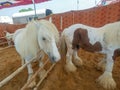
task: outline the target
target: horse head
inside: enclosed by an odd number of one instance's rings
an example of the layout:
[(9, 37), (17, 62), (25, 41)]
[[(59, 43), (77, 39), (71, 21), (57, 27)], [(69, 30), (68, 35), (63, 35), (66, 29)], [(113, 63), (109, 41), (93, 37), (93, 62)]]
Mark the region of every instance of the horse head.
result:
[[(57, 30), (53, 24), (47, 21), (42, 20), (44, 21), (40, 22), (42, 23), (39, 28), (38, 35), (38, 41), (40, 48), (41, 49), (47, 54), (51, 61), (52, 62), (56, 62), (60, 60), (60, 56), (57, 46), (57, 42), (59, 41), (57, 41), (59, 37), (59, 34), (60, 33), (54, 33), (59, 31), (55, 31)], [(54, 35), (57, 34), (58, 34), (58, 35)]]

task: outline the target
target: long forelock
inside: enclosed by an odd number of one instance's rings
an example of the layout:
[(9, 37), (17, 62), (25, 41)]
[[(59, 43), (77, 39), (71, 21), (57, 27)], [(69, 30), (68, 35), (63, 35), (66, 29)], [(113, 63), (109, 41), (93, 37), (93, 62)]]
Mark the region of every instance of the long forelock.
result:
[(32, 30), (36, 30), (37, 28), (37, 24), (34, 22), (36, 21), (32, 22), (34, 21), (30, 22), (26, 25), (26, 30), (28, 33), (32, 31)]
[(50, 35), (54, 36), (56, 42), (60, 41), (59, 40), (59, 33), (55, 25), (54, 24), (49, 22), (49, 21), (42, 20), (41, 19), (40, 24), (44, 24), (47, 29), (47, 31)]

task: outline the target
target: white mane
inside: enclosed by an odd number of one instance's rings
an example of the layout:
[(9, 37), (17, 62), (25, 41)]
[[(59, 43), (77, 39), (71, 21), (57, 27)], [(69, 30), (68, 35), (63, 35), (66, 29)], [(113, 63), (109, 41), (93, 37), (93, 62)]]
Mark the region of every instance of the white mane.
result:
[(54, 24), (50, 23), (49, 22), (45, 20), (41, 20), (41, 21), (37, 23), (43, 24), (47, 27), (48, 27), (50, 31), (49, 35), (50, 33), (53, 34), (55, 37), (57, 43), (59, 40), (59, 33), (57, 29)]

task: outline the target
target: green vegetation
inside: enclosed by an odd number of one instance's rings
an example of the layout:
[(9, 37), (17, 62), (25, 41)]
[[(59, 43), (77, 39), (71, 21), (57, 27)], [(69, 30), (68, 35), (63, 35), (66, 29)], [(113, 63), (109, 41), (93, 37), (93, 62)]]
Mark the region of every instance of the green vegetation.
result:
[(27, 8), (29, 9), (23, 9), (19, 10), (19, 12), (23, 12), (32, 11), (34, 10), (31, 8)]

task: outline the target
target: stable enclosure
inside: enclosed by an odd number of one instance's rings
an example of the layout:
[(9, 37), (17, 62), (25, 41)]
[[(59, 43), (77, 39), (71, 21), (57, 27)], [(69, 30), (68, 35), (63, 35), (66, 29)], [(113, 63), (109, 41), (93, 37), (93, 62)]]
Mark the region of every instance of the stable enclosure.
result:
[[(105, 89), (96, 82), (96, 80), (103, 72), (96, 69), (98, 63), (103, 56), (104, 58), (104, 55), (102, 54), (95, 54), (87, 52), (81, 49), (80, 49), (78, 54), (83, 60), (83, 66), (79, 67), (76, 72), (72, 73), (66, 72), (65, 68), (64, 70), (65, 61), (65, 57), (61, 57), (63, 58), (57, 64), (52, 66), (52, 65), (49, 61), (45, 66), (46, 70), (50, 69), (51, 65), (52, 67), (52, 68), (47, 77), (37, 86), (38, 90), (108, 90), (106, 89)], [(80, 23), (95, 27), (100, 27), (108, 23), (119, 21), (120, 21), (120, 2), (118, 3), (117, 3), (101, 7), (96, 7), (89, 9), (86, 10), (72, 11), (59, 14), (54, 14), (49, 16), (43, 19), (51, 20), (54, 24), (55, 24), (59, 31), (60, 32), (62, 32), (64, 28), (76, 23)], [(20, 57), (16, 51), (15, 50), (14, 46), (6, 48), (3, 48), (7, 46), (2, 45), (4, 46), (0, 46), (0, 82), (5, 79), (5, 78), (11, 74), (21, 66), (21, 61)], [(0, 90), (22, 90), (20, 89), (24, 86), (27, 79), (27, 69), (25, 68), (11, 80), (7, 83), (4, 86), (0, 87)], [(113, 72), (113, 78), (115, 79), (117, 86), (118, 87), (114, 90), (120, 90), (120, 58), (118, 58), (115, 61)], [(2, 39), (5, 35), (4, 30), (8, 31), (8, 32), (12, 33), (19, 28), (21, 28), (25, 27), (25, 24), (20, 26), (18, 25), (11, 25), (8, 27), (7, 25), (1, 24), (0, 25), (0, 34), (1, 40), (5, 41)], [(36, 71), (38, 70), (38, 67), (35, 66), (38, 65), (38, 62), (33, 62), (33, 67), (35, 72)], [(38, 77), (39, 76), (36, 76), (36, 82), (38, 82), (39, 84)], [(48, 60), (47, 59), (47, 56), (45, 56), (44, 61)], [(28, 88), (26, 89), (22, 89), (25, 90), (32, 90)]]

